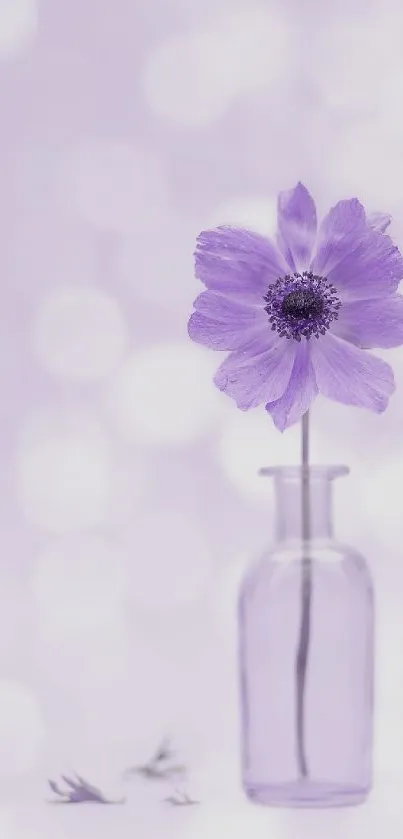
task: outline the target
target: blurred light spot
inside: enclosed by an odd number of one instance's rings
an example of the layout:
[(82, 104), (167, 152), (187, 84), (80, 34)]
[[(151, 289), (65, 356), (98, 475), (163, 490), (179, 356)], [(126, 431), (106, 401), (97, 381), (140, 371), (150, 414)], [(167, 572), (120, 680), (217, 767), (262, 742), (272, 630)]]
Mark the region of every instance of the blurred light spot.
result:
[(258, 471), (261, 467), (273, 465), (294, 465), (300, 463), (300, 425), (293, 426), (282, 435), (276, 428), (263, 406), (247, 413), (235, 413), (223, 433), (218, 448), (218, 458), (221, 466), (229, 479), (239, 492), (247, 496), (253, 501), (267, 506), (270, 495), (272, 479), (258, 475)]
[(121, 275), (130, 293), (143, 300), (176, 310), (182, 305), (187, 310), (191, 310), (192, 302), (200, 292), (200, 283), (194, 279), (194, 253), (197, 231), (192, 224), (184, 219), (174, 219), (171, 210), (168, 218), (162, 218), (157, 230), (147, 231), (133, 229), (122, 241), (117, 258)]
[(215, 27), (195, 34), (182, 34), (173, 36), (155, 48), (150, 56), (145, 69), (144, 82), (145, 93), (150, 107), (155, 113), (176, 123), (198, 127), (221, 117), (236, 96), (256, 86), (265, 86), (284, 75), (289, 60), (290, 34), (286, 24), (278, 12), (270, 11), (262, 7), (253, 7), (245, 11), (233, 11), (215, 19)]
[(17, 55), (25, 49), (36, 35), (37, 27), (37, 10), (35, 0), (0, 0), (0, 57), (8, 58)]
[[(92, 744), (91, 754), (98, 755), (101, 745), (123, 745), (124, 756), (121, 760), (119, 775), (125, 767), (135, 764), (138, 759), (137, 745), (145, 736), (147, 743), (143, 759), (148, 759), (165, 732), (171, 731), (171, 722), (178, 719), (178, 702), (186, 703), (187, 680), (182, 661), (177, 662), (174, 645), (168, 645), (168, 654), (159, 652), (153, 642), (153, 628), (151, 627), (150, 644), (145, 640), (142, 632), (134, 629), (122, 615), (120, 621), (95, 627), (52, 630), (45, 632), (43, 624), (35, 627), (30, 650), (35, 666), (48, 683), (62, 691), (68, 709), (68, 700), (72, 701), (72, 707), (78, 710), (83, 727), (75, 732), (74, 741), (64, 749), (64, 754), (72, 755), (84, 744)], [(128, 731), (133, 727), (133, 720), (142, 720), (133, 736), (128, 737)], [(165, 630), (156, 620), (153, 625), (157, 636)], [(64, 741), (64, 731), (59, 738)]]
[[(22, 579), (17, 580), (14, 576), (11, 576), (3, 567), (0, 572), (0, 659), (4, 660), (5, 656), (10, 660), (18, 658), (18, 647), (19, 641), (23, 639), (26, 626), (27, 615), (29, 615), (29, 604), (27, 600), (26, 588)], [(4, 554), (4, 548), (2, 544), (2, 550)], [(12, 559), (18, 559), (14, 555)]]
[(123, 559), (117, 545), (94, 535), (70, 537), (53, 542), (42, 552), (34, 567), (33, 593), (38, 611), (38, 618), (51, 628), (91, 628), (114, 620), (120, 609), (124, 590), (124, 575)]
[(282, 16), (279, 8), (269, 8), (267, 4), (251, 4), (246, 7), (234, 8), (232, 12), (218, 20), (218, 28), (220, 29), (224, 45), (229, 42), (232, 48), (229, 54), (233, 61), (232, 69), (237, 71), (240, 84), (245, 91), (258, 87), (264, 88), (272, 82), (283, 78), (290, 66), (290, 52), (293, 48), (292, 37), (292, 31), (287, 18)]
[(238, 85), (237, 73), (233, 74), (232, 62), (228, 62), (228, 56), (220, 37), (217, 33), (202, 33), (195, 35), (176, 35), (155, 48), (147, 63), (144, 80), (145, 93), (150, 107), (153, 112), (176, 123), (194, 126), (199, 126), (219, 118), (227, 108)]
[(104, 519), (104, 526), (120, 528), (125, 522), (130, 521), (137, 512), (142, 494), (146, 491), (148, 479), (145, 461), (137, 451), (128, 451), (124, 445), (122, 452), (115, 456), (111, 471), (109, 500), (108, 507)]
[[(57, 619), (49, 606), (42, 620), (39, 614), (30, 639), (30, 654), (35, 665), (51, 684), (58, 686), (65, 694), (73, 697), (87, 707), (93, 703), (100, 701), (99, 697), (115, 685), (122, 685), (127, 676), (130, 665), (130, 639), (121, 614), (111, 620), (116, 601), (109, 607), (99, 599), (94, 611), (98, 609), (97, 624), (93, 618), (85, 622), (81, 610), (76, 623), (73, 616)], [(61, 597), (59, 590), (58, 595), (60, 605)], [(105, 608), (102, 616), (100, 608)]]
[(180, 606), (187, 605), (200, 596), (210, 580), (213, 566), (211, 552), (198, 522), (180, 514), (153, 514), (149, 513), (135, 519), (123, 537), (127, 552), (130, 557), (127, 568), (128, 583), (127, 594), (131, 602), (151, 612), (166, 612), (173, 611)]
[(0, 774), (4, 777), (21, 775), (33, 769), (40, 757), (45, 735), (43, 723), (40, 711), (34, 696), (23, 686), (15, 682), (3, 680), (0, 684)]
[(326, 38), (317, 38), (315, 49), (316, 64), (320, 66), (320, 72), (315, 72), (315, 82), (321, 91), (324, 102), (329, 107), (340, 111), (347, 110), (355, 116), (375, 111), (380, 101), (379, 95), (386, 76), (396, 70), (401, 62), (399, 29), (390, 10), (378, 5), (358, 21), (350, 20), (347, 27), (342, 19), (326, 29)]
[[(238, 626), (238, 600), (243, 581), (249, 567), (256, 558), (255, 556), (241, 555), (235, 557), (221, 569), (217, 572), (211, 595), (211, 606), (214, 623), (223, 641), (229, 641), (233, 649), (235, 649)], [(267, 542), (272, 541), (272, 535), (268, 529)]]
[(401, 142), (398, 135), (394, 135), (387, 124), (382, 124), (374, 118), (368, 118), (346, 128), (332, 148), (332, 162), (324, 174), (323, 182), (330, 185), (336, 198), (357, 196), (370, 210), (381, 209), (401, 200), (403, 188), (403, 175), (400, 170)]
[(385, 422), (385, 416), (381, 417), (373, 412), (344, 405), (319, 396), (315, 402), (312, 412), (311, 461), (326, 464), (346, 464), (350, 466), (352, 471), (360, 470), (365, 462), (377, 466), (379, 458), (376, 448), (371, 445), (374, 437), (380, 438)]
[(166, 215), (167, 201), (164, 189), (162, 171), (158, 160), (121, 141), (110, 142), (97, 140), (70, 148), (60, 164), (60, 176), (58, 184), (61, 191), (61, 198), (73, 212), (100, 230), (131, 231), (136, 224), (139, 230), (153, 230), (163, 215)]
[(124, 352), (128, 342), (128, 334), (123, 316), (116, 300), (97, 290), (68, 288), (52, 292), (43, 301), (34, 324), (33, 341), (34, 349), (41, 362), (51, 373), (70, 380), (85, 381), (95, 380), (110, 374), (116, 366)]
[(108, 398), (108, 410), (122, 433), (128, 437), (147, 444), (186, 444), (198, 438), (211, 429), (224, 407), (222, 394), (215, 388), (212, 380), (217, 363), (211, 354), (190, 343), (179, 344), (161, 344), (148, 347), (138, 352), (125, 364), (113, 383)]
[[(29, 311), (36, 307), (41, 296), (49, 290), (67, 288), (65, 287), (86, 288), (96, 275), (96, 264), (97, 251), (86, 228), (72, 221), (60, 223), (60, 216), (54, 212), (54, 203), (44, 210), (39, 211), (37, 204), (38, 189), (30, 185), (28, 171), (21, 172), (22, 165), (19, 173), (23, 183), (24, 190), (17, 198), (19, 205), (25, 209), (18, 213), (18, 237), (10, 243), (10, 253), (9, 278), (14, 292), (23, 300), (25, 305), (29, 304)], [(30, 167), (35, 168), (38, 176), (39, 163), (37, 156), (34, 161), (30, 161)], [(27, 199), (28, 194), (35, 207), (29, 207)], [(31, 281), (34, 271), (35, 281)]]
[(393, 72), (387, 75), (385, 74), (380, 81), (377, 114), (379, 122), (385, 126), (388, 131), (399, 137), (401, 142), (403, 131), (403, 126), (400, 109), (397, 104), (403, 100), (403, 67), (401, 63), (400, 66)]
[(273, 238), (275, 235), (277, 227), (277, 200), (260, 197), (253, 198), (245, 197), (246, 198), (239, 197), (225, 203), (216, 208), (208, 222), (207, 227), (213, 227), (221, 225), (229, 225), (253, 230), (263, 235)]
[[(333, 485), (333, 508), (336, 534), (341, 539), (365, 551), (371, 548), (378, 533), (378, 539), (382, 537), (378, 517), (373, 517), (369, 511), (373, 509), (373, 501), (366, 511), (367, 495), (374, 483), (377, 489), (379, 466), (395, 456), (397, 442), (400, 434), (401, 418), (394, 417), (392, 405), (397, 404), (392, 402), (386, 413), (382, 415), (359, 408), (354, 408), (319, 397), (315, 402), (312, 412), (311, 447), (311, 462), (323, 464), (345, 464), (350, 468), (351, 474), (335, 481)], [(384, 360), (391, 360), (385, 351)], [(374, 439), (378, 443), (374, 447)], [(363, 492), (361, 502), (361, 487)]]
[(394, 461), (378, 464), (376, 468), (369, 470), (361, 476), (355, 504), (355, 513), (363, 525), (368, 540), (370, 533), (373, 543), (381, 545), (384, 550), (390, 552), (396, 551), (396, 546), (400, 544), (402, 536), (402, 517), (401, 486), (403, 466), (403, 458), (395, 454)]
[(385, 599), (379, 599), (377, 609), (376, 656), (377, 693), (375, 713), (377, 722), (376, 731), (376, 765), (379, 772), (396, 773), (396, 777), (400, 777), (403, 736), (402, 727), (398, 721), (403, 701), (403, 662), (398, 649), (399, 640), (403, 632), (403, 620), (401, 609), (394, 604), (390, 595), (385, 594)]
[(52, 423), (47, 427), (29, 429), (22, 435), (17, 455), (17, 496), (27, 518), (34, 526), (53, 531), (60, 531), (92, 526), (102, 520), (107, 505), (109, 492), (109, 451), (107, 442), (96, 422), (80, 428), (80, 416), (77, 412), (77, 425), (74, 425), (74, 412), (71, 425), (62, 421), (59, 428)]
[[(401, 728), (401, 693), (399, 690), (400, 703), (382, 701), (382, 707), (375, 707), (375, 734), (374, 743), (375, 773), (375, 784), (394, 781), (401, 783), (401, 758), (403, 743)], [(378, 679), (377, 681), (377, 694), (383, 692), (383, 688), (378, 689)], [(403, 814), (401, 810), (401, 819), (403, 828)], [(395, 657), (399, 656), (395, 648)]]
[(246, 0), (212, 0), (205, 0), (202, 7), (197, 4), (189, 3), (189, 0), (153, 0), (153, 4), (142, 7), (142, 17), (151, 20), (155, 26), (156, 14), (158, 14), (158, 20), (164, 24), (168, 21), (172, 24), (173, 16), (180, 21), (184, 20), (187, 23), (200, 25), (200, 22), (205, 22), (206, 16), (217, 12), (217, 6), (219, 10), (232, 9), (237, 6), (242, 6)]
[(379, 68), (374, 61), (372, 51), (366, 54), (365, 49), (359, 49), (362, 45), (364, 29), (361, 23), (357, 26), (351, 23), (340, 30), (333, 30), (333, 38), (338, 48), (329, 60), (323, 63), (321, 72), (315, 76), (316, 82), (320, 89), (324, 102), (328, 107), (339, 110), (344, 109), (350, 109), (362, 114), (367, 112), (375, 104), (376, 90), (371, 81), (377, 81), (376, 76), (379, 72)]

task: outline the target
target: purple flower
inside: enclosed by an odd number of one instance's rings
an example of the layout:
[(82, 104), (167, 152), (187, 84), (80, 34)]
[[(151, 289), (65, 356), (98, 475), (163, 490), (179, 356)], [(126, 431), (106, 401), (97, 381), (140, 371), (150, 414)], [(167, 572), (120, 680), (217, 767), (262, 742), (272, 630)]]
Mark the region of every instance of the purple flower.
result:
[(363, 350), (374, 348), (390, 348), (403, 344), (403, 297), (395, 292), (403, 275), (403, 257), (386, 232), (391, 217), (378, 213), (369, 216), (356, 198), (337, 202), (318, 227), (315, 203), (302, 183), (293, 189), (279, 194), (278, 201), (278, 226), (276, 242), (250, 231), (225, 226), (202, 232), (198, 238), (196, 252), (196, 275), (208, 289), (196, 299), (188, 328), (191, 339), (213, 349), (231, 352), (219, 368), (214, 380), (218, 388), (234, 399), (241, 410), (248, 410), (263, 403), (281, 432), (299, 420), (319, 393), (344, 404), (359, 406), (382, 413), (395, 389), (393, 371), (384, 361)]

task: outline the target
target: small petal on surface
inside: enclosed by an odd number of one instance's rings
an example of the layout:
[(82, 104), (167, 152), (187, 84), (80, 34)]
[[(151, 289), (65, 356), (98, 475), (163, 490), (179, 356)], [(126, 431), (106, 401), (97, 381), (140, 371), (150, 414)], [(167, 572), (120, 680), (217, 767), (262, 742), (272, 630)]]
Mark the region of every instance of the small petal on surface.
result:
[(294, 189), (281, 192), (278, 197), (278, 227), (279, 235), (278, 242), (284, 256), (293, 271), (303, 271), (309, 267), (317, 230), (317, 220), (315, 203), (303, 183), (298, 183)]
[(398, 294), (391, 294), (384, 298), (355, 301), (343, 304), (339, 312), (339, 318), (331, 324), (331, 332), (341, 338), (352, 343), (361, 348), (393, 348), (403, 344), (403, 297)]
[(326, 397), (347, 405), (364, 407), (381, 414), (387, 407), (389, 398), (395, 390), (394, 376), (391, 367), (384, 361), (329, 333), (311, 343), (311, 356), (319, 392)]
[(264, 402), (270, 402), (280, 398), (288, 385), (295, 357), (297, 342), (281, 338), (276, 334), (271, 332), (266, 343), (267, 349), (263, 346), (260, 338), (252, 340), (246, 350), (231, 353), (217, 371), (214, 381), (218, 388), (236, 401), (237, 406), (242, 410), (248, 410), (257, 406)]
[(262, 307), (246, 305), (235, 300), (208, 291), (201, 293), (194, 303), (195, 311), (190, 318), (188, 328), (189, 337), (196, 342), (216, 350), (233, 350), (241, 348), (252, 336), (261, 330), (263, 347), (265, 337), (269, 331), (268, 315)]
[(289, 427), (299, 421), (309, 408), (318, 394), (318, 389), (314, 371), (310, 357), (310, 348), (308, 342), (304, 341), (297, 349), (290, 379), (287, 388), (281, 398), (265, 405), (266, 411), (271, 414), (276, 427), (282, 432)]
[(212, 230), (203, 231), (198, 237), (195, 255), (195, 275), (208, 288), (227, 296), (255, 303), (261, 300), (272, 283), (279, 277), (289, 272), (289, 267), (273, 242), (258, 234), (239, 228), (219, 227)]
[(374, 212), (367, 215), (367, 223), (371, 228), (380, 232), (384, 233), (390, 224), (392, 220), (391, 216), (387, 214), (379, 212)]
[(324, 219), (319, 231), (317, 253), (312, 264), (312, 271), (328, 278), (336, 288), (341, 300), (365, 299), (385, 296), (396, 290), (403, 275), (403, 259), (398, 249), (393, 243), (389, 236), (367, 226), (364, 209), (357, 199), (337, 203)]

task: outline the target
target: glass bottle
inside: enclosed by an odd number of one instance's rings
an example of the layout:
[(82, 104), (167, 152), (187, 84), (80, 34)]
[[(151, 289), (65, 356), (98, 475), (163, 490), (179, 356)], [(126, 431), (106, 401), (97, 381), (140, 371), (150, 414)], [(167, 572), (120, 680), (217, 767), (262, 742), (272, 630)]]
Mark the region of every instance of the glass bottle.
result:
[[(302, 478), (302, 467), (283, 467), (262, 469), (260, 474), (274, 476), (277, 513), (276, 542), (248, 571), (241, 587), (239, 603), (240, 663), (243, 780), (246, 795), (254, 801), (266, 805), (290, 807), (330, 807), (357, 804), (366, 799), (372, 783), (373, 697), (373, 646), (374, 616), (372, 583), (366, 560), (354, 550), (334, 540), (332, 526), (331, 495), (333, 478), (349, 473), (348, 467), (308, 467), (308, 477)], [(309, 495), (309, 541), (302, 539), (303, 516), (302, 486), (307, 480)], [(301, 667), (301, 637), (303, 648), (305, 638), (305, 667)]]

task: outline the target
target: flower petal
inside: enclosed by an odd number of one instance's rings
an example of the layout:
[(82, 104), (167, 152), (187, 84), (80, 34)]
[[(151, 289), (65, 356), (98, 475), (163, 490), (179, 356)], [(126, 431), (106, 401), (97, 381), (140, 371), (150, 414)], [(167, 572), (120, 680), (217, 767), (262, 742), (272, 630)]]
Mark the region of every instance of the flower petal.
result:
[(246, 350), (231, 353), (218, 370), (214, 380), (218, 388), (236, 401), (237, 406), (242, 410), (248, 410), (255, 407), (264, 402), (270, 402), (280, 398), (284, 392), (289, 381), (297, 347), (297, 342), (278, 337), (277, 333), (271, 332), (268, 340), (262, 341), (261, 336), (253, 339)]
[(357, 199), (339, 201), (323, 219), (319, 228), (316, 253), (311, 266), (314, 272), (325, 276), (353, 249), (366, 227), (366, 217), (364, 208)]
[(232, 350), (239, 349), (259, 331), (263, 332), (262, 339), (270, 332), (270, 326), (266, 312), (262, 306), (251, 306), (209, 291), (201, 293), (194, 303), (195, 311), (189, 320), (188, 329), (189, 337), (196, 342), (216, 350)]
[(281, 192), (278, 197), (278, 215), (279, 245), (285, 258), (293, 271), (303, 271), (309, 267), (317, 230), (317, 220), (315, 203), (305, 186), (300, 181), (294, 189)]
[(398, 294), (392, 294), (384, 298), (355, 301), (343, 304), (339, 312), (339, 319), (331, 324), (331, 332), (361, 348), (390, 348), (399, 346), (403, 344), (403, 297)]
[(241, 301), (213, 291), (205, 291), (198, 295), (193, 304), (195, 310), (204, 315), (220, 321), (225, 321), (236, 314), (244, 319), (245, 323), (259, 319), (268, 325), (268, 316), (264, 307), (266, 305), (263, 300), (259, 300), (257, 304), (249, 301)]
[(393, 370), (387, 363), (380, 359), (328, 332), (325, 336), (311, 344), (311, 357), (315, 373), (317, 385), (320, 393), (329, 398), (344, 404), (364, 407), (381, 414), (387, 407), (389, 398), (395, 389)]
[(392, 220), (391, 216), (387, 214), (379, 212), (374, 212), (367, 215), (367, 223), (371, 228), (380, 232), (384, 233), (387, 228), (390, 224)]
[(287, 387), (282, 397), (276, 401), (266, 404), (265, 408), (272, 416), (275, 426), (282, 432), (287, 428), (299, 421), (306, 412), (318, 394), (318, 389), (314, 371), (310, 356), (310, 346), (306, 340), (298, 346), (290, 379)]
[(366, 299), (385, 296), (396, 290), (403, 275), (403, 259), (398, 249), (393, 243), (389, 236), (368, 226), (364, 209), (357, 199), (337, 203), (324, 219), (319, 231), (317, 252), (311, 267), (314, 272), (327, 277), (335, 286), (342, 300)]
[(388, 235), (375, 231), (368, 231), (354, 251), (350, 252), (337, 266), (328, 273), (328, 278), (338, 289), (342, 300), (364, 299), (382, 297), (395, 292), (403, 276), (403, 257)]
[(289, 272), (289, 268), (274, 243), (269, 239), (247, 230), (225, 226), (201, 232), (198, 238), (195, 256), (195, 275), (209, 288), (231, 297), (253, 302), (261, 299), (267, 291), (270, 284), (278, 278)]

